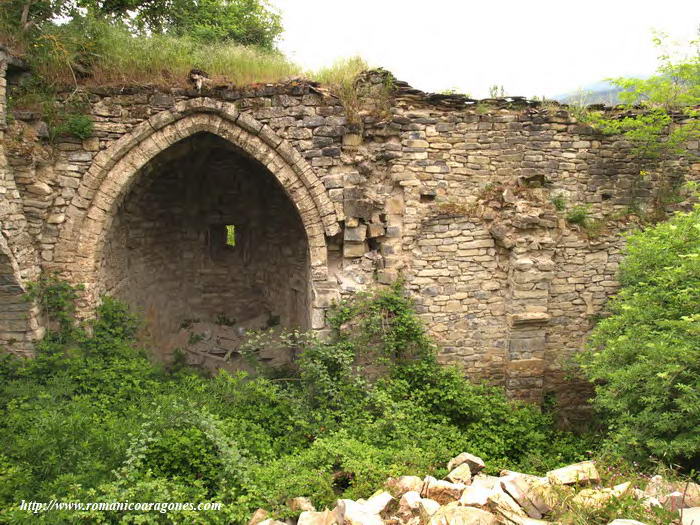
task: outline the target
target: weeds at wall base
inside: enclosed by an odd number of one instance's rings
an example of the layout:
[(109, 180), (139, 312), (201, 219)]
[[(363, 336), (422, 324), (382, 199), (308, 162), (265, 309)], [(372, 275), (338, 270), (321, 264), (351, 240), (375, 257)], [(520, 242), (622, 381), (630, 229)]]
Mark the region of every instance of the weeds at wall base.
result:
[[(36, 360), (0, 362), (0, 441), (5, 477), (0, 477), (0, 518), (10, 517), (19, 494), (32, 494), (34, 499), (55, 497), (79, 501), (222, 501), (226, 507), (222, 515), (197, 514), (199, 521), (245, 523), (256, 508), (265, 507), (284, 517), (290, 513), (284, 502), (293, 495), (309, 496), (317, 507), (330, 506), (340, 497), (356, 498), (378, 489), (390, 475), (444, 473), (442, 467), (449, 458), (466, 449), (490, 459), (494, 468), (528, 468), (532, 461), (545, 470), (586, 456), (587, 440), (556, 430), (550, 417), (533, 408), (510, 403), (499, 389), (470, 383), (456, 369), (438, 365), (433, 347), (400, 286), (339, 303), (330, 317), (335, 335), (329, 342), (294, 336), (300, 347), (295, 369), (286, 370), (284, 379), (223, 373), (209, 379), (191, 371), (181, 361), (166, 372), (154, 365), (134, 346), (138, 323), (123, 304), (106, 297), (88, 333), (70, 321), (70, 300), (77, 291), (55, 279), (38, 287), (35, 297), (52, 317), (65, 317), (72, 330), (70, 339), (49, 335), (39, 346)], [(382, 373), (367, 381), (364, 357), (379, 356), (383, 361)], [(109, 512), (88, 515), (94, 521), (111, 519)], [(185, 514), (168, 517), (188, 521)]]

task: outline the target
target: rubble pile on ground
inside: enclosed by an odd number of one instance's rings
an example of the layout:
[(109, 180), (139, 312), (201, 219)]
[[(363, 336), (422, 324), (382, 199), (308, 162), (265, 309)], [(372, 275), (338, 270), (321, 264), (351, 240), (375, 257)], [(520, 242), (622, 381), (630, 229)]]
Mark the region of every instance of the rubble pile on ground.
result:
[[(365, 500), (338, 499), (334, 509), (317, 510), (306, 497), (295, 497), (286, 502), (291, 510), (300, 512), (298, 519), (284, 522), (272, 519), (267, 511), (260, 509), (254, 514), (248, 525), (541, 525), (557, 523), (554, 510), (565, 501), (574, 508), (595, 509), (607, 504), (612, 498), (633, 497), (646, 507), (658, 506), (678, 514), (674, 523), (681, 525), (700, 525), (700, 485), (692, 483), (673, 483), (659, 476), (653, 477), (644, 489), (635, 488), (630, 481), (610, 487), (604, 487), (594, 461), (586, 461), (550, 471), (543, 477), (503, 470), (498, 477), (484, 474), (485, 465), (481, 458), (468, 453), (461, 453), (446, 465), (449, 472), (442, 481), (432, 477), (403, 476), (387, 480), (384, 488)], [(641, 522), (620, 516), (608, 525), (646, 525)]]

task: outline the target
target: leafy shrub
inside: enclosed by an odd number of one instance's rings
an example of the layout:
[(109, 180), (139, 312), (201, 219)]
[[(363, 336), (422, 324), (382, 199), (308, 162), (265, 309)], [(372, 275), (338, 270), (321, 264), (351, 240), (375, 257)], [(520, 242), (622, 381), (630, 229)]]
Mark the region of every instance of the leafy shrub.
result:
[[(0, 521), (20, 522), (28, 516), (15, 507), (21, 499), (89, 501), (214, 501), (224, 503), (224, 511), (159, 513), (95, 511), (83, 515), (87, 521), (244, 523), (258, 506), (271, 509), (281, 516), (291, 515), (284, 502), (291, 496), (309, 496), (317, 506), (330, 505), (336, 498), (368, 496), (391, 475), (432, 473), (442, 477), (447, 460), (465, 449), (483, 456), (491, 469), (513, 468), (545, 470), (584, 457), (588, 441), (555, 430), (550, 417), (533, 407), (513, 404), (496, 388), (472, 384), (456, 369), (438, 365), (433, 347), (399, 286), (339, 303), (330, 319), (336, 335), (325, 343), (308, 336), (301, 338), (301, 354), (289, 376), (268, 378), (222, 372), (210, 379), (182, 368), (169, 374), (147, 360), (134, 341), (140, 324), (122, 303), (106, 297), (88, 331), (72, 319), (70, 303), (78, 290), (56, 280), (43, 284), (43, 304), (66, 314), (62, 338), (49, 333), (34, 360), (22, 361), (7, 357), (0, 361), (0, 503)], [(65, 522), (75, 518), (66, 513), (46, 514), (41, 519)]]
[(567, 221), (572, 224), (585, 225), (588, 219), (589, 215), (589, 207), (584, 205), (578, 205), (573, 207), (566, 217)]
[(564, 211), (566, 208), (566, 200), (564, 196), (560, 194), (556, 195), (551, 198), (551, 202), (554, 206), (557, 211)]
[(58, 131), (60, 133), (67, 134), (80, 139), (83, 140), (90, 137), (93, 131), (93, 121), (88, 115), (74, 114), (68, 116), (65, 122)]
[(65, 24), (49, 25), (27, 45), (27, 58), (35, 72), (47, 86), (55, 89), (67, 85), (109, 85), (129, 83), (158, 85), (163, 87), (186, 86), (189, 71), (194, 67), (202, 69), (214, 78), (224, 78), (238, 85), (260, 82), (275, 82), (301, 73), (300, 68), (278, 52), (245, 46), (231, 41), (201, 40), (190, 34), (133, 34), (126, 25), (88, 16), (77, 18)]
[(645, 461), (651, 455), (668, 464), (678, 462), (689, 467), (698, 465), (700, 452), (700, 207), (689, 213), (679, 213), (670, 220), (631, 236), (620, 269), (621, 291), (609, 305), (610, 315), (596, 326), (587, 351), (580, 356), (579, 361), (586, 376), (597, 384), (594, 402), (599, 411), (606, 417), (614, 444), (629, 457)]

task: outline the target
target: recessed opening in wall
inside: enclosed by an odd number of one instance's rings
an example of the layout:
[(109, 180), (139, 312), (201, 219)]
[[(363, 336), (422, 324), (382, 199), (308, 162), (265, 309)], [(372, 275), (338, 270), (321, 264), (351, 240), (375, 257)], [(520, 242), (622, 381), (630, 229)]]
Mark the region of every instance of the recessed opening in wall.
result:
[(430, 203), (435, 201), (436, 197), (437, 196), (433, 193), (422, 193), (420, 196), (420, 202), (423, 203)]
[(226, 234), (226, 238), (225, 242), (226, 246), (233, 247), (235, 247), (236, 243), (235, 234), (235, 225), (225, 225)]
[[(190, 340), (221, 352), (221, 344), (248, 330), (275, 326), (305, 329), (310, 326), (310, 268), (308, 242), (299, 213), (282, 186), (268, 169), (229, 142), (213, 134), (199, 133), (177, 143), (160, 153), (141, 169), (106, 233), (105, 246), (98, 277), (103, 290), (124, 300), (144, 315), (154, 347), (167, 354), (177, 347), (187, 348)], [(191, 328), (195, 336), (183, 338), (181, 326), (188, 319), (199, 320)], [(236, 319), (236, 325), (222, 324), (221, 319)]]
[(602, 200), (609, 200), (613, 198), (613, 197), (612, 193), (602, 193), (601, 198), (602, 196)]
[(229, 224), (216, 224), (209, 227), (208, 238), (207, 240), (211, 256), (216, 256), (223, 251), (236, 247), (236, 226)]

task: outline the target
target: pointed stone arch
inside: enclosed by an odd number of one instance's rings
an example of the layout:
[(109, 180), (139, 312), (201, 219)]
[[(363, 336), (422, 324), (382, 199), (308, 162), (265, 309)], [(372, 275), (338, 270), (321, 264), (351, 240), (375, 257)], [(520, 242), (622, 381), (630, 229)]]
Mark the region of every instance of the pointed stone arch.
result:
[(104, 234), (110, 226), (116, 210), (139, 176), (141, 169), (157, 155), (176, 143), (196, 134), (206, 132), (223, 138), (264, 166), (276, 179), (298, 211), (307, 237), (309, 253), (312, 295), (311, 323), (313, 328), (322, 328), (323, 309), (328, 303), (326, 296), (328, 275), (326, 237), (336, 235), (340, 230), (335, 211), (322, 183), (306, 160), (286, 141), (277, 135), (270, 127), (239, 111), (233, 104), (202, 97), (177, 103), (171, 110), (162, 111), (143, 122), (95, 156), (66, 212), (66, 220), (62, 227), (54, 258), (55, 265), (70, 281), (85, 284), (85, 302), (82, 306), (83, 314), (95, 305), (99, 291), (96, 286), (96, 268), (103, 249)]

